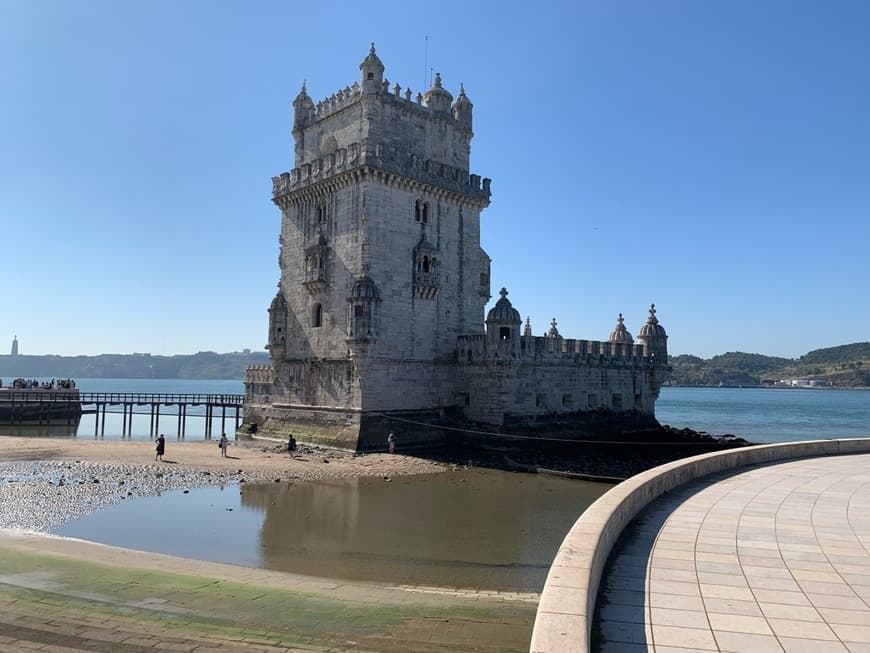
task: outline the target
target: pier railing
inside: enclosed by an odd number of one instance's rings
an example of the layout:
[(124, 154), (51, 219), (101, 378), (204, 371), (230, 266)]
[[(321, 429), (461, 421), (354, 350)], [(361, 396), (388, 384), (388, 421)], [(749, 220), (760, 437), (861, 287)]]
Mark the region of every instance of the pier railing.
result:
[(0, 390), (0, 402), (58, 402), (77, 401), (84, 405), (93, 404), (129, 404), (144, 405), (155, 404), (172, 405), (183, 404), (195, 406), (199, 405), (224, 406), (229, 407), (242, 406), (244, 402), (244, 394), (132, 393), (92, 392), (41, 390), (36, 389), (28, 390)]
[[(40, 424), (61, 414), (69, 423), (78, 422), (83, 406), (89, 407), (87, 412), (96, 414), (94, 434), (105, 433), (106, 414), (109, 406), (121, 406), (122, 418), (122, 436), (132, 434), (133, 415), (143, 413), (136, 407), (147, 406), (146, 413), (150, 413), (150, 435), (156, 434), (159, 428), (162, 406), (177, 407), (169, 413), (177, 419), (177, 434), (184, 437), (189, 407), (204, 406), (204, 412), (193, 416), (204, 417), (206, 437), (210, 437), (215, 421), (220, 418), (221, 432), (225, 430), (227, 419), (231, 420), (236, 429), (239, 425), (244, 402), (244, 394), (147, 393), (113, 392), (83, 392), (76, 390), (30, 389), (5, 389), (0, 389), (0, 421), (12, 424), (30, 422)], [(228, 409), (235, 414), (228, 415)]]

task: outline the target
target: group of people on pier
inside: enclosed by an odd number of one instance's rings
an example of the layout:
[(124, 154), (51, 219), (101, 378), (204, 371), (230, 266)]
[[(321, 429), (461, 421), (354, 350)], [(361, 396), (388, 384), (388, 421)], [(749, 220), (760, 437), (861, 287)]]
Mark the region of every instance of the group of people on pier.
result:
[[(17, 378), (13, 380), (11, 388), (14, 389), (28, 390), (32, 389), (49, 390), (63, 389), (68, 390), (75, 389), (76, 385), (75, 381), (69, 378), (65, 379), (52, 379), (49, 381), (41, 381), (34, 379)], [(0, 388), (3, 388), (3, 382), (0, 378)]]

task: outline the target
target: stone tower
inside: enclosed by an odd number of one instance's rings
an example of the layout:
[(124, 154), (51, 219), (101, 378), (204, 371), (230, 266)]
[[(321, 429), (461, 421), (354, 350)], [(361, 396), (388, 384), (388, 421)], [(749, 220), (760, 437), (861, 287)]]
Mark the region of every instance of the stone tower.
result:
[(15, 357), (19, 355), (19, 347), (17, 338), (17, 334), (13, 338), (11, 349), (11, 356)]
[(281, 211), (278, 291), (269, 309), (269, 350), (273, 365), (249, 370), (246, 386), (248, 409), (258, 422), (281, 432), (290, 431), (312, 440), (357, 447), (368, 437), (381, 438), (380, 411), (437, 414), (440, 406), (453, 401), (452, 368), (458, 335), (483, 333), (483, 310), (490, 296), (490, 260), (480, 245), (480, 213), (490, 202), (490, 181), (469, 173), (473, 106), (462, 87), (455, 102), (437, 73), (432, 87), (421, 94), (389, 83), (373, 45), (359, 67), (360, 79), (315, 104), (304, 85), (293, 103), (294, 170), (273, 178), (273, 201)]

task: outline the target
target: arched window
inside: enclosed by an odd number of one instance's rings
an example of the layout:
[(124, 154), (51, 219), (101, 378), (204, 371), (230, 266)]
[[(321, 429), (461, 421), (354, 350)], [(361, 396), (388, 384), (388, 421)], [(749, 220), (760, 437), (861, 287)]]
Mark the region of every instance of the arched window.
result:
[(430, 265), (428, 256), (424, 256), (423, 258), (422, 267), (422, 271), (427, 274), (430, 270)]
[(420, 200), (415, 201), (415, 221), (419, 222), (421, 221), (422, 211), (421, 204), (422, 204)]
[(428, 223), (429, 211), (429, 203), (427, 202), (422, 203), (421, 219), (424, 224)]
[(322, 327), (322, 320), (323, 316), (322, 305), (319, 303), (314, 306), (312, 313), (312, 327)]

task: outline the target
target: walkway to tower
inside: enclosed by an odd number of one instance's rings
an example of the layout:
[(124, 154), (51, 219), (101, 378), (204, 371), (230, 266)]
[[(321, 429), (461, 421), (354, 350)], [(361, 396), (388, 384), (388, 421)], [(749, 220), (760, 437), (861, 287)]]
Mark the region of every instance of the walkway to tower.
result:
[[(656, 488), (655, 472), (607, 502), (599, 513), (580, 518), (558, 554), (541, 599), (531, 650), (535, 652), (565, 651), (615, 653), (687, 653), (691, 651), (853, 653), (870, 653), (870, 442), (845, 441), (840, 451), (860, 451), (864, 453), (795, 458), (778, 450), (768, 462), (739, 466), (705, 475), (677, 463), (665, 467), (677, 475), (666, 489)], [(622, 511), (633, 511), (625, 526), (612, 519)], [(625, 508), (635, 500), (643, 509)], [(826, 447), (836, 454), (836, 440)], [(597, 565), (596, 554), (608, 561)]]

